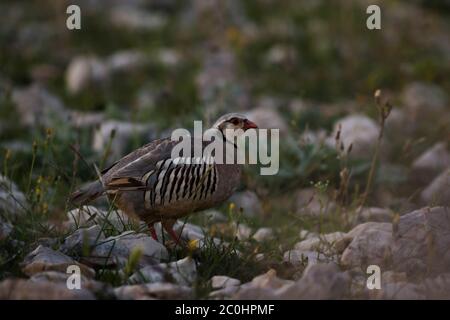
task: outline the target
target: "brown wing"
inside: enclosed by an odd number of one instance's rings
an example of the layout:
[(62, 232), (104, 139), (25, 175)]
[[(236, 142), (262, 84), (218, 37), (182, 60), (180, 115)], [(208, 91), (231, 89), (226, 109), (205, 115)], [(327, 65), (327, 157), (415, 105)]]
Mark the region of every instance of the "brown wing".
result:
[[(157, 175), (153, 175), (149, 180), (148, 178), (153, 171), (159, 171), (167, 160), (171, 159), (171, 152), (178, 142), (173, 141), (169, 138), (165, 138), (153, 142), (138, 149), (120, 160), (106, 172), (103, 179), (106, 189), (135, 190), (145, 190), (152, 186)], [(182, 154), (183, 157), (194, 157), (194, 144), (195, 140), (191, 139), (191, 154)], [(203, 149), (209, 142), (202, 142)]]
[(118, 161), (109, 168), (104, 170), (103, 180), (107, 189), (116, 189), (133, 188), (137, 189), (145, 187), (140, 180), (148, 172), (156, 168), (156, 164), (163, 159), (170, 158), (172, 148), (176, 143), (167, 138), (154, 141), (132, 152)]

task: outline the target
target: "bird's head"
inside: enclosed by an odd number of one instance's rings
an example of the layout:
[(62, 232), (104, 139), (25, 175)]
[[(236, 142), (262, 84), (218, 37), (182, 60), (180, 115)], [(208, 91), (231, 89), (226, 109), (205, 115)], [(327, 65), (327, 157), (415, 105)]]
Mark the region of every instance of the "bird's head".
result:
[(225, 130), (229, 129), (233, 130), (237, 130), (241, 129), (241, 130), (245, 131), (249, 129), (258, 129), (257, 125), (248, 119), (244, 115), (236, 113), (230, 113), (222, 116), (215, 122), (212, 128), (220, 130), (225, 135)]

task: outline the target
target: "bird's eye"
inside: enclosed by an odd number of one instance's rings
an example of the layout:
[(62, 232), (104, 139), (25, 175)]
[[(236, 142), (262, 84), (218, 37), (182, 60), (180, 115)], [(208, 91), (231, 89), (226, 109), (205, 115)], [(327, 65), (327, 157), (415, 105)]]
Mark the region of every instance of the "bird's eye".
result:
[(234, 125), (238, 125), (239, 123), (239, 119), (237, 118), (233, 118), (229, 121)]

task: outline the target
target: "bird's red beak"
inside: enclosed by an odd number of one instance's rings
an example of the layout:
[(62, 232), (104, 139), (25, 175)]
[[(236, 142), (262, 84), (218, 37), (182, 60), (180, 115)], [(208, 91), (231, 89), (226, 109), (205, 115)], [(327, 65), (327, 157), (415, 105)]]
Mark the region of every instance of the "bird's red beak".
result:
[(245, 131), (249, 129), (256, 129), (258, 128), (256, 124), (249, 120), (245, 120), (244, 125), (244, 131)]

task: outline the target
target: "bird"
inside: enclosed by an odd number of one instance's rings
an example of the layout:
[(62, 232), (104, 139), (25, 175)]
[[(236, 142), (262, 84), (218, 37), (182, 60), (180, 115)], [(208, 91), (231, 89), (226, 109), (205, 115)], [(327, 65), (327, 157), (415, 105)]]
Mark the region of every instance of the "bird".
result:
[[(153, 239), (158, 240), (154, 224), (159, 222), (175, 243), (179, 243), (180, 237), (173, 231), (173, 226), (177, 220), (193, 213), (220, 205), (234, 193), (240, 183), (242, 164), (221, 162), (215, 161), (214, 156), (209, 157), (208, 161), (201, 161), (192, 154), (183, 154), (183, 161), (171, 155), (173, 149), (179, 142), (168, 137), (155, 140), (133, 151), (117, 161), (99, 173), (99, 179), (84, 186), (70, 195), (70, 201), (74, 204), (80, 206), (88, 203), (105, 194), (120, 209), (129, 216), (145, 222)], [(216, 129), (225, 146), (232, 146), (237, 149), (235, 142), (230, 140), (226, 132), (237, 130), (244, 132), (250, 129), (258, 129), (257, 125), (242, 114), (234, 113), (229, 113), (222, 116), (213, 124), (212, 129)], [(201, 147), (205, 148), (210, 142), (202, 141)], [(194, 145), (195, 138), (189, 137)]]

